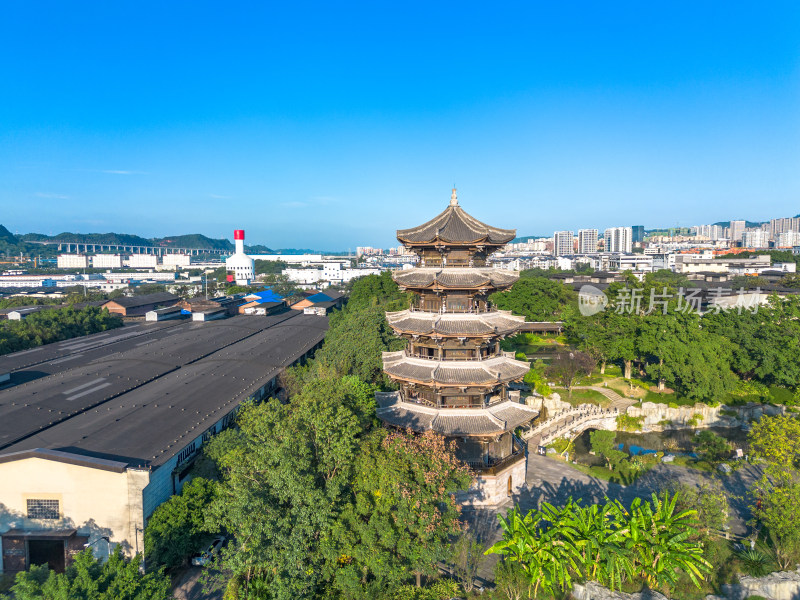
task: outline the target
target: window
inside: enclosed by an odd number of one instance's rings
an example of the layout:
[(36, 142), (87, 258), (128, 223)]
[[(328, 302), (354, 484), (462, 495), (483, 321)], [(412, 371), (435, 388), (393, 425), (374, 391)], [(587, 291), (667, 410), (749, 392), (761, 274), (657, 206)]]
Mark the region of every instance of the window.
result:
[(59, 519), (60, 515), (59, 506), (59, 500), (43, 499), (27, 499), (27, 516), (31, 519)]

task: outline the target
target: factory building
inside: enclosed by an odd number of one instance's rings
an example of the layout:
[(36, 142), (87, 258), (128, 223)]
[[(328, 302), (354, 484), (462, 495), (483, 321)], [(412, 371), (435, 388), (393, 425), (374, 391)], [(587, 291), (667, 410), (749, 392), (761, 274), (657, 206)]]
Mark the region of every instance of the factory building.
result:
[(92, 268), (101, 268), (118, 269), (122, 268), (122, 256), (115, 254), (95, 254), (92, 258)]
[(235, 249), (235, 253), (226, 260), (226, 266), (228, 282), (234, 282), (238, 285), (247, 285), (255, 279), (254, 266), (254, 259), (244, 254), (244, 230), (234, 230)]
[(264, 317), (241, 316), (204, 323), (177, 320), (127, 325), (119, 329), (47, 345), (0, 358), (0, 378), (5, 377), (7, 387), (0, 392), (0, 571), (13, 573), (44, 562), (60, 572), (87, 543), (103, 559), (118, 546), (129, 556), (143, 550), (143, 532), (153, 511), (188, 481), (192, 464), (206, 440), (233, 422), (240, 404), (248, 398), (261, 399), (278, 393), (278, 375), (288, 366), (304, 360), (322, 343), (328, 319), (287, 311), (282, 314)]
[(107, 301), (101, 306), (110, 312), (126, 317), (140, 317), (155, 309), (173, 306), (181, 299), (177, 296), (166, 292), (136, 296), (115, 298)]
[(89, 267), (89, 260), (88, 256), (79, 254), (62, 254), (57, 257), (57, 268), (62, 269), (83, 269)]
[(172, 267), (186, 267), (190, 266), (190, 256), (182, 254), (165, 254), (162, 259), (162, 265)]
[(158, 257), (153, 254), (132, 254), (126, 262), (128, 267), (133, 268), (144, 268), (153, 269), (157, 267), (158, 263)]

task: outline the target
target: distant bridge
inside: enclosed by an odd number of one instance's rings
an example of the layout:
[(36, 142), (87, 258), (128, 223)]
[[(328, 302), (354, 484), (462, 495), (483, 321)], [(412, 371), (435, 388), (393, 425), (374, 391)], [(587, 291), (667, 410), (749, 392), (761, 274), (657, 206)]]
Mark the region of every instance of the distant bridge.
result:
[(73, 252), (77, 253), (84, 252), (84, 253), (110, 251), (135, 254), (150, 254), (158, 256), (162, 256), (166, 254), (182, 254), (194, 256), (204, 254), (229, 255), (234, 251), (228, 250), (201, 248), (185, 248), (154, 246), (146, 246), (122, 244), (92, 243), (82, 243), (50, 241), (32, 241), (28, 243), (33, 243), (43, 245), (58, 245), (58, 251), (69, 253)]

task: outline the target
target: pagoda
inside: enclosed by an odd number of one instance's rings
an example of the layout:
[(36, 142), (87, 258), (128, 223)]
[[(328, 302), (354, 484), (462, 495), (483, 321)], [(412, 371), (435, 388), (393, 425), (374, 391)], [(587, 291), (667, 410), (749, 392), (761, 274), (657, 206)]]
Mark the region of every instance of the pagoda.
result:
[(398, 391), (377, 393), (378, 416), (388, 425), (420, 432), (432, 430), (454, 440), (457, 456), (473, 469), (476, 479), (465, 501), (475, 505), (495, 505), (520, 489), (525, 482), (526, 464), (525, 447), (512, 431), (538, 416), (537, 411), (520, 402), (519, 392), (508, 389), (510, 383), (520, 381), (529, 369), (529, 363), (516, 360), (513, 352), (502, 352), (500, 342), (505, 336), (516, 334), (525, 319), (494, 308), (488, 298), (492, 293), (509, 289), (519, 277), (517, 272), (487, 267), (488, 256), (515, 238), (516, 231), (489, 226), (468, 215), (459, 205), (454, 188), (449, 206), (435, 218), (417, 227), (397, 231), (397, 239), (419, 257), (419, 267), (394, 271), (393, 278), (400, 287), (413, 293), (412, 308), (385, 315), (394, 333), (408, 341), (405, 351), (383, 352), (383, 371), (400, 386)]

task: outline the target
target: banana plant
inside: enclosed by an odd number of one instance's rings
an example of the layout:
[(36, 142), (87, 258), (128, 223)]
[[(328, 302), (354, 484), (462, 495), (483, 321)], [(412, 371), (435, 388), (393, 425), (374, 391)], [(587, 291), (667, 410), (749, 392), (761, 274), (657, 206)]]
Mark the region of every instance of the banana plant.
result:
[(696, 511), (690, 510), (679, 512), (675, 510), (677, 494), (671, 497), (665, 492), (663, 499), (653, 493), (651, 502), (642, 502), (640, 498), (635, 499), (631, 506), (626, 535), (626, 549), (632, 557), (637, 574), (651, 587), (672, 586), (676, 583), (681, 572), (685, 572), (694, 585), (699, 588), (706, 574), (711, 571), (712, 566), (703, 556), (702, 544), (688, 539), (697, 531), (693, 528)]

